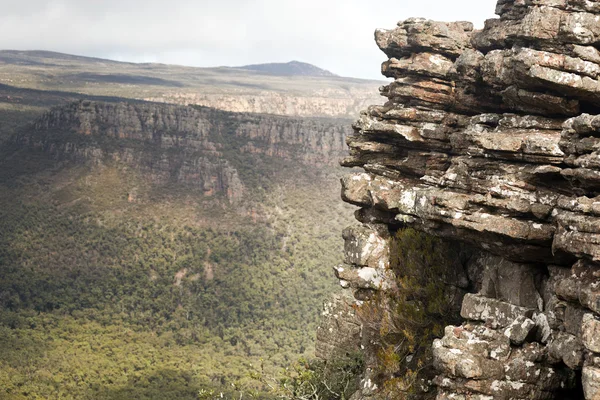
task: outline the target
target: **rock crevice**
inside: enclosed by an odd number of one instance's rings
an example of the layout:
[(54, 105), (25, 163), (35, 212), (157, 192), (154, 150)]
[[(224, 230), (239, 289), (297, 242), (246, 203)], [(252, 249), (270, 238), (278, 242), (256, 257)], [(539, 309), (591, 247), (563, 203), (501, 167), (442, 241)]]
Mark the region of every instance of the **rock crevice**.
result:
[[(573, 0), (499, 0), (496, 10), (499, 18), (487, 21), (483, 30), (477, 32), (469, 22), (446, 23), (417, 19), (402, 20), (394, 30), (377, 30), (375, 40), (389, 60), (383, 63), (382, 74), (395, 80), (380, 91), (388, 100), (383, 106), (372, 106), (361, 114), (348, 141), (350, 153), (342, 165), (365, 169), (342, 179), (342, 199), (361, 208), (356, 214), (362, 226), (345, 231), (346, 264), (336, 269), (343, 286), (357, 289), (357, 296), (365, 300), (365, 291), (384, 292), (389, 291), (389, 233), (407, 226), (448, 240), (466, 243), (477, 254), (469, 262), (471, 292), (462, 299), (462, 326), (451, 326), (432, 344), (435, 373), (434, 388), (421, 393), (422, 398), (453, 399), (554, 399), (571, 398), (600, 399), (600, 282), (600, 50), (600, 2)], [(359, 392), (355, 398), (377, 397), (377, 389)]]

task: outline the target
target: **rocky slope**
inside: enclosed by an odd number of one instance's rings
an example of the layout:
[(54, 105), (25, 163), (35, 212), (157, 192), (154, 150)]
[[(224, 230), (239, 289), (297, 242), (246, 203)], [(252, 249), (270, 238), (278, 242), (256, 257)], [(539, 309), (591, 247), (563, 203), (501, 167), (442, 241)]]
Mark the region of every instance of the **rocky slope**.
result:
[[(361, 208), (356, 214), (361, 225), (346, 230), (346, 264), (335, 271), (344, 286), (355, 289), (356, 296), (368, 304), (375, 293), (393, 296), (395, 277), (389, 266), (394, 233), (406, 226), (466, 247), (471, 257), (458, 260), (462, 278), (447, 284), (463, 291), (457, 302), (463, 323), (446, 327), (444, 336), (432, 342), (433, 380), (412, 391), (414, 398), (461, 399), (558, 399), (571, 398), (600, 399), (600, 157), (600, 50), (600, 2), (572, 0), (499, 0), (496, 11), (500, 18), (488, 21), (481, 32), (464, 22), (446, 23), (409, 18), (394, 29), (376, 31), (376, 43), (389, 58), (382, 66), (382, 74), (395, 80), (381, 91), (388, 103), (368, 108), (354, 125), (355, 133), (348, 140), (352, 152), (343, 165), (365, 169), (343, 179), (342, 199)], [(398, 387), (382, 391), (386, 379), (375, 375), (374, 337), (362, 337), (368, 360), (362, 387), (355, 399), (385, 396), (403, 399), (407, 392)]]
[(246, 183), (239, 177), (253, 166), (244, 164), (244, 157), (274, 157), (288, 163), (315, 166), (332, 165), (345, 151), (345, 139), (350, 130), (346, 121), (331, 119), (297, 119), (266, 115), (229, 113), (201, 107), (184, 107), (147, 103), (112, 103), (81, 101), (50, 110), (14, 139), (17, 145), (38, 148), (50, 153), (59, 159), (79, 160), (98, 165), (113, 160), (141, 171), (151, 182), (159, 184), (174, 182), (199, 187), (207, 195), (225, 195), (233, 202), (241, 200)]

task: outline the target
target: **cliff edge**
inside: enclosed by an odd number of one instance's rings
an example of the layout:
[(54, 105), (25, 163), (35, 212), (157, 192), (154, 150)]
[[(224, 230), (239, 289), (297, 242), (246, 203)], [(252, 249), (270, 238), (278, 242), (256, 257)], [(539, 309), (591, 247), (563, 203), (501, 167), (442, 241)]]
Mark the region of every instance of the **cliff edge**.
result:
[[(515, 399), (600, 399), (600, 115), (600, 2), (577, 0), (499, 0), (496, 11), (499, 18), (487, 21), (483, 30), (477, 31), (467, 22), (446, 23), (417, 19), (402, 20), (394, 29), (376, 31), (377, 46), (390, 58), (382, 66), (382, 74), (395, 80), (380, 91), (388, 102), (362, 112), (349, 139), (350, 155), (342, 165), (365, 169), (342, 179), (342, 198), (360, 208), (356, 214), (360, 224), (345, 230), (346, 250), (345, 265), (335, 268), (343, 286), (354, 289), (360, 308), (397, 295), (407, 263), (396, 255), (399, 235), (408, 228), (438, 238), (432, 252), (444, 245), (455, 248), (452, 279), (444, 281), (443, 288), (455, 288), (447, 302), (455, 302), (457, 323), (446, 327), (429, 345), (429, 364), (412, 367), (417, 376), (409, 387), (398, 384), (399, 366), (394, 372), (381, 367), (384, 346), (382, 331), (363, 335), (366, 363), (361, 389), (354, 398)], [(416, 355), (409, 351), (397, 364), (407, 364)], [(398, 312), (395, 307), (381, 313)]]
[(174, 183), (199, 188), (205, 196), (223, 195), (232, 203), (240, 203), (246, 192), (246, 187), (255, 184), (252, 180), (263, 173), (267, 176), (270, 163), (277, 162), (298, 168), (321, 167), (333, 167), (344, 152), (344, 141), (350, 130), (344, 120), (320, 118), (294, 118), (274, 115), (234, 113), (197, 106), (180, 106), (152, 103), (114, 103), (84, 100), (51, 109), (42, 115), (35, 123), (19, 132), (13, 139), (14, 151), (37, 149), (60, 161), (74, 161), (98, 166), (114, 162), (141, 172), (152, 184)]

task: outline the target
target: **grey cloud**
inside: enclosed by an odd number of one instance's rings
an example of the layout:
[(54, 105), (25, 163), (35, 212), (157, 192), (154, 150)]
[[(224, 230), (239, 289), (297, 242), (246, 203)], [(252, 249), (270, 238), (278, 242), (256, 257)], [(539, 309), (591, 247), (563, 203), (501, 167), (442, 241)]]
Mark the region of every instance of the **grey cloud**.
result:
[(373, 42), (373, 31), (377, 28), (392, 28), (397, 21), (413, 16), (419, 16), (439, 20), (470, 20), (481, 26), (484, 20), (493, 16), (495, 0), (381, 0), (375, 3), (363, 0), (252, 0), (248, 1), (232, 0), (207, 1), (201, 0), (53, 0), (49, 1), (33, 0), (0, 0), (0, 49), (39, 49), (135, 61), (150, 61), (201, 66), (236, 65), (296, 59), (312, 63), (342, 75), (370, 78), (379, 78), (379, 64), (384, 58)]

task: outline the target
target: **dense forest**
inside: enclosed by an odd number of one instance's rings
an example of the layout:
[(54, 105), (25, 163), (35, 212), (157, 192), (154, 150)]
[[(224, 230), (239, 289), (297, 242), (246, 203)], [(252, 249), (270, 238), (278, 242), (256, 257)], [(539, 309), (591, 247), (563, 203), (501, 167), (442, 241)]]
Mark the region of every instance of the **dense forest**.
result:
[(261, 156), (238, 155), (231, 163), (246, 166), (241, 176), (248, 188), (243, 202), (234, 206), (220, 196), (206, 197), (197, 189), (175, 184), (152, 184), (139, 172), (117, 162), (92, 165), (60, 160), (38, 151), (5, 146), (0, 163), (0, 346), (0, 399), (188, 399), (249, 396), (269, 398), (264, 376), (278, 378), (301, 358), (313, 358), (315, 333), (322, 303), (335, 289), (336, 283), (330, 271), (339, 262), (342, 244), (340, 233), (352, 214), (338, 199), (337, 167), (312, 167)]

